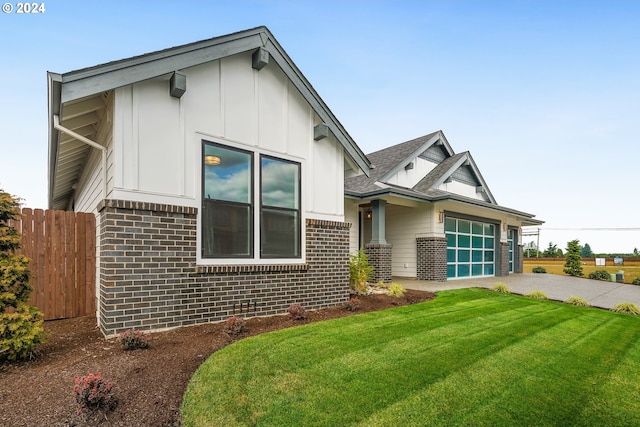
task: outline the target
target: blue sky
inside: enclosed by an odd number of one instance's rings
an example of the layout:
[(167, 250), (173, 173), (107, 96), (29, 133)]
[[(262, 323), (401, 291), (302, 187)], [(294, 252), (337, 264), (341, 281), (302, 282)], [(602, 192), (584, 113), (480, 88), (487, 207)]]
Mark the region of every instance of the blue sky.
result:
[(499, 204), (534, 214), (544, 221), (539, 243), (544, 247), (551, 241), (564, 248), (568, 240), (577, 238), (597, 252), (630, 252), (640, 245), (638, 166), (640, 159), (640, 1), (329, 1), (54, 1), (45, 1), (45, 13), (34, 15), (0, 14), (0, 76), (3, 83), (0, 107), (0, 188), (23, 198), (27, 207), (47, 207), (47, 103), (46, 70), (61, 73), (266, 24), (358, 144), (367, 153), (442, 129), (456, 152), (470, 151)]

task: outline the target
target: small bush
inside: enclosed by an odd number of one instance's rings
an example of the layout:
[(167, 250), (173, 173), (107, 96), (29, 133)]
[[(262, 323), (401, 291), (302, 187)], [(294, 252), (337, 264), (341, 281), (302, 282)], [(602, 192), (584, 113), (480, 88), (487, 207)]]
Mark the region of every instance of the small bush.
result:
[(85, 377), (76, 377), (73, 391), (80, 406), (84, 408), (93, 410), (103, 408), (111, 408), (115, 403), (115, 399), (112, 391), (115, 385), (114, 382), (104, 379), (99, 371), (97, 374), (90, 373)]
[(244, 331), (245, 325), (245, 321), (243, 318), (233, 315), (226, 319), (224, 331), (225, 332), (230, 335), (240, 335)]
[(640, 308), (634, 304), (632, 303), (619, 303), (610, 310), (619, 313), (623, 313), (633, 315), (640, 315)]
[(306, 311), (302, 305), (298, 303), (295, 303), (290, 305), (288, 309), (288, 313), (291, 319), (296, 320), (304, 320), (306, 317)]
[(547, 272), (545, 268), (540, 266), (536, 266), (538, 267), (534, 267), (532, 270), (533, 273), (544, 274), (548, 273)]
[(398, 298), (404, 295), (405, 289), (403, 286), (397, 283), (391, 283), (388, 288), (387, 290), (387, 294), (394, 297)]
[(640, 277), (637, 278), (632, 281), (633, 286), (634, 285), (639, 285), (640, 287)]
[(150, 347), (150, 334), (135, 329), (131, 329), (118, 334), (116, 341), (126, 350), (145, 349)]
[(350, 285), (357, 293), (366, 294), (368, 288), (367, 283), (373, 275), (374, 267), (369, 265), (367, 254), (362, 250), (358, 250), (355, 254), (351, 254), (349, 258), (350, 278)]
[(500, 283), (495, 284), (491, 289), (496, 292), (503, 293), (511, 293), (511, 291), (507, 285), (503, 283), (500, 282)]
[(540, 300), (546, 300), (548, 299), (547, 295), (543, 292), (539, 290), (535, 290), (531, 292), (526, 294), (525, 296)]
[(605, 270), (597, 270), (593, 272), (591, 272), (588, 276), (588, 278), (591, 279), (605, 281), (611, 281), (610, 273), (609, 273)]
[(360, 309), (360, 301), (358, 297), (359, 296), (352, 296), (345, 304), (345, 308), (349, 311), (356, 311)]
[(564, 302), (575, 306), (580, 306), (587, 307), (590, 305), (587, 300), (581, 297), (577, 296), (571, 296)]

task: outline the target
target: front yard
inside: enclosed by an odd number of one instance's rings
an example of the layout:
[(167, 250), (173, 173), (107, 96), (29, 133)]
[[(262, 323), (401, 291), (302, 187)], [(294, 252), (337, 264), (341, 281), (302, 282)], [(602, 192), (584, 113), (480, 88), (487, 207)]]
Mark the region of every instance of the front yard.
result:
[(640, 425), (640, 319), (632, 316), (512, 295), (504, 295), (481, 289), (463, 289), (441, 293), (433, 301), (275, 332), (241, 341), (216, 353), (199, 368), (189, 385), (182, 408), (185, 426), (236, 425), (280, 426), (285, 425), (325, 426), (344, 425), (382, 426), (413, 425), (535, 426), (580, 425)]

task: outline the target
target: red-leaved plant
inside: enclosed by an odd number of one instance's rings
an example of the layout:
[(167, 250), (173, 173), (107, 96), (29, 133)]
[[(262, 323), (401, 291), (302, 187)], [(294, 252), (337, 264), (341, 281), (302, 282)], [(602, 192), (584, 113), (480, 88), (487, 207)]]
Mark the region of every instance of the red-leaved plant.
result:
[(82, 408), (90, 409), (111, 408), (115, 403), (115, 399), (112, 391), (115, 385), (115, 383), (102, 377), (102, 372), (96, 374), (90, 373), (84, 377), (76, 377), (74, 381), (75, 385), (73, 390), (77, 401)]
[(239, 335), (244, 331), (245, 323), (244, 319), (235, 315), (228, 317), (225, 324), (224, 332), (230, 335)]
[(349, 311), (356, 311), (360, 309), (360, 301), (357, 295), (356, 296), (352, 296), (345, 304), (345, 308)]
[(306, 317), (306, 312), (302, 305), (299, 303), (294, 303), (289, 306), (288, 311), (290, 318), (294, 320), (304, 320)]
[(149, 347), (150, 334), (135, 329), (131, 329), (120, 333), (117, 337), (117, 342), (119, 342), (125, 350), (143, 349)]

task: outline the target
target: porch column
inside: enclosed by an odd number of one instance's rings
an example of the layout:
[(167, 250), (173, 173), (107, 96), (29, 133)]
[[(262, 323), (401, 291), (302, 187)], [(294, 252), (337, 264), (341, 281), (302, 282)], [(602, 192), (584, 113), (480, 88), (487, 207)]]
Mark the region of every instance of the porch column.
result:
[(370, 265), (374, 267), (374, 282), (382, 281), (387, 283), (391, 282), (392, 272), (391, 259), (392, 261), (392, 245), (387, 243), (385, 226), (386, 222), (386, 200), (374, 200), (371, 202), (372, 210), (372, 237), (371, 242), (365, 245), (364, 250), (367, 255)]

